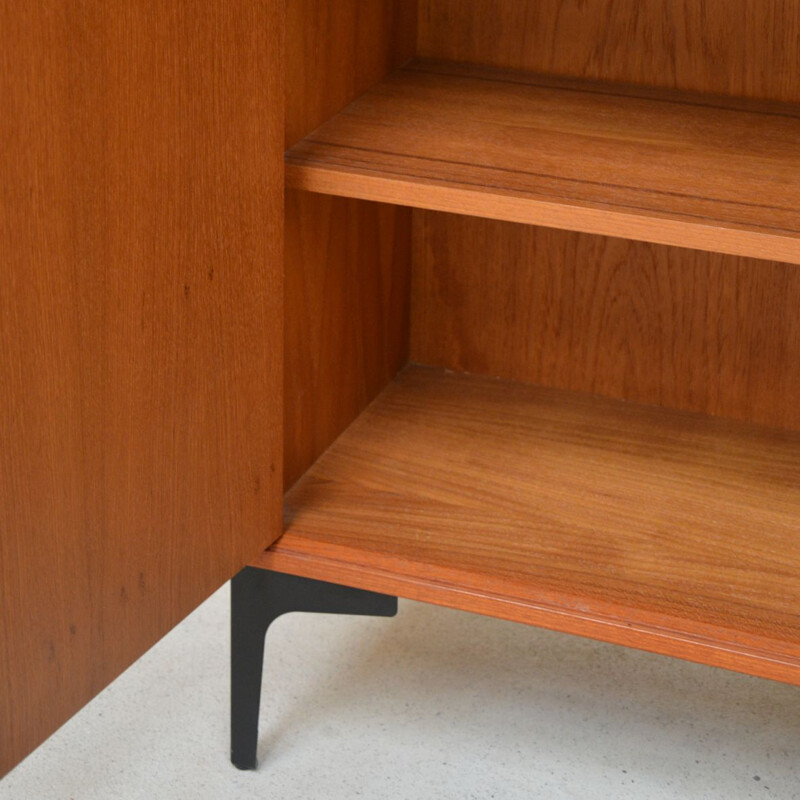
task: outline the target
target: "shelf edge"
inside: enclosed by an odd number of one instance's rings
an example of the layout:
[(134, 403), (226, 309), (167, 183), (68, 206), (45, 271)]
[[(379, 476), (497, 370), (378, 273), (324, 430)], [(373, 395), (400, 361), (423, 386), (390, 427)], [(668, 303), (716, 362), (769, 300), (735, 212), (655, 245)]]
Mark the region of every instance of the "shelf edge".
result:
[(800, 657), (769, 646), (773, 640), (759, 638), (754, 646), (736, 640), (736, 632), (714, 626), (691, 623), (681, 630), (680, 620), (672, 620), (665, 615), (653, 614), (651, 622), (631, 622), (618, 615), (585, 607), (581, 610), (499, 593), (488, 588), (479, 590), (442, 578), (424, 577), (368, 563), (350, 551), (340, 554), (311, 554), (293, 548), (290, 534), (283, 539), (261, 554), (252, 564), (257, 567), (394, 595), (402, 598), (489, 616), (633, 648), (800, 686)]
[(565, 230), (621, 238), (737, 256), (741, 256), (800, 265), (800, 237), (766, 232), (735, 226), (622, 211), (614, 208), (569, 202), (559, 202), (508, 191), (470, 188), (422, 179), (407, 179), (346, 166), (332, 166), (308, 161), (289, 152), (286, 157), (286, 184), (288, 188), (316, 193)]

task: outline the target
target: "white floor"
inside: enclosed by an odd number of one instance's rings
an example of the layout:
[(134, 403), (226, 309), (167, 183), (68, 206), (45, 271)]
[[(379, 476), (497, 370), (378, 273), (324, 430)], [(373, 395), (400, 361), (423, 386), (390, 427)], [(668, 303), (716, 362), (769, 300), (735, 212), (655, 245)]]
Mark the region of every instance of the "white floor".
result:
[(241, 774), (227, 763), (228, 637), (228, 595), (225, 589), (212, 598), (18, 768), (0, 782), (0, 800), (88, 800), (182, 798), (186, 800), (392, 798), (578, 798), (582, 800), (800, 798), (800, 689), (517, 625), (413, 603), (403, 603), (395, 620), (297, 615), (279, 619), (268, 636), (259, 771)]

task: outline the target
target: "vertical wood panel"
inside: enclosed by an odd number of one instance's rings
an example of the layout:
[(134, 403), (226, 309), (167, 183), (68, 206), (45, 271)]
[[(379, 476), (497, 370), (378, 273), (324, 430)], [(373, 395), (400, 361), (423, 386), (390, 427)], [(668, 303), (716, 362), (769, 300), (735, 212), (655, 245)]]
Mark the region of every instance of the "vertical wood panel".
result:
[(800, 6), (793, 0), (575, 0), (420, 0), (419, 53), (421, 57), (446, 59), (570, 76), (796, 102), (800, 102)]
[(282, 3), (212, 0), (199, 7), (191, 2), (52, 0), (23, 3), (0, 1), (0, 254), (0, 719), (0, 774), (10, 768), (280, 532), (282, 343)]
[(287, 312), (285, 378), (285, 486), (290, 487), (363, 409), (385, 387), (408, 360), (408, 340), (411, 221), (411, 211), (394, 207), (289, 191), (287, 195), (287, 213), (296, 223), (287, 227), (285, 292)]
[[(285, 483), (288, 488), (381, 390), (407, 360), (411, 226), (410, 210), (290, 191), (286, 208), (286, 248)], [(286, 145), (291, 146), (415, 54), (416, 38), (416, 4), (402, 0), (293, 0), (287, 4), (287, 88)]]
[(286, 133), (286, 148), (292, 146), (395, 68), (414, 56), (416, 44), (417, 22), (416, 3), (405, 0), (288, 0), (286, 26), (287, 48), (286, 81), (287, 88)]
[(415, 256), (412, 298), (412, 360), (457, 370), (509, 378), (539, 384), (800, 429), (800, 271), (794, 266), (608, 238), (428, 212), (415, 212)]

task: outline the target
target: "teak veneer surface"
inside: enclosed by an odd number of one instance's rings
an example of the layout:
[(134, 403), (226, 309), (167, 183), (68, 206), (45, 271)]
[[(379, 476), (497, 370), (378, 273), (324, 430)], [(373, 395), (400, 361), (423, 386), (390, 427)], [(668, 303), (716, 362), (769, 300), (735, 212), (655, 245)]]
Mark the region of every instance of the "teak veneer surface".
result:
[(283, 125), (282, 3), (253, 3), (248, 0), (82, 2), (0, 0), (0, 552), (0, 775), (6, 772), (281, 532)]
[(416, 209), (410, 360), (429, 365), (559, 388), (800, 430), (800, 269), (782, 263)]
[(408, 361), (408, 340), (411, 228), (411, 210), (354, 200), (290, 191), (286, 195), (287, 224), (286, 229), (285, 319), (284, 404), (284, 482), (288, 489), (385, 386)]
[(800, 261), (800, 114), (794, 106), (743, 102), (562, 81), (520, 73), (427, 62), (417, 62), (392, 74), (287, 152), (287, 182), (294, 188), (426, 208), (796, 263)]
[(286, 495), (284, 536), (257, 562), (264, 566), (537, 624), (800, 684), (800, 541), (800, 435), (716, 418), (411, 366), (392, 383)]
[[(411, 263), (411, 213), (410, 209), (288, 190), (286, 197), (285, 234), (285, 330), (284, 477), (287, 488), (297, 479), (408, 361), (408, 306)], [(414, 55), (416, 29), (416, 4), (398, 0), (295, 0), (286, 6), (286, 147), (295, 143)]]
[(416, 48), (417, 22), (417, 5), (406, 0), (294, 0), (286, 3), (286, 42), (285, 143), (289, 148), (358, 96), (413, 56)]
[(794, 0), (589, 0), (419, 0), (418, 56), (502, 67), (563, 76), (789, 102), (800, 102), (800, 5)]

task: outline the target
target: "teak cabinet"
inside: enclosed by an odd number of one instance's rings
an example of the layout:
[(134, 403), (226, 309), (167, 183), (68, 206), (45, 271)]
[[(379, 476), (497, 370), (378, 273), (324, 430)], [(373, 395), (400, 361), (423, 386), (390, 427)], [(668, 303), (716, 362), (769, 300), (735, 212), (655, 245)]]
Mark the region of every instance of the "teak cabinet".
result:
[(800, 3), (783, 0), (217, 0), (4, 2), (0, 2), (0, 631), (0, 773), (8, 770), (211, 592), (247, 564), (310, 579), (458, 607), (800, 684)]

